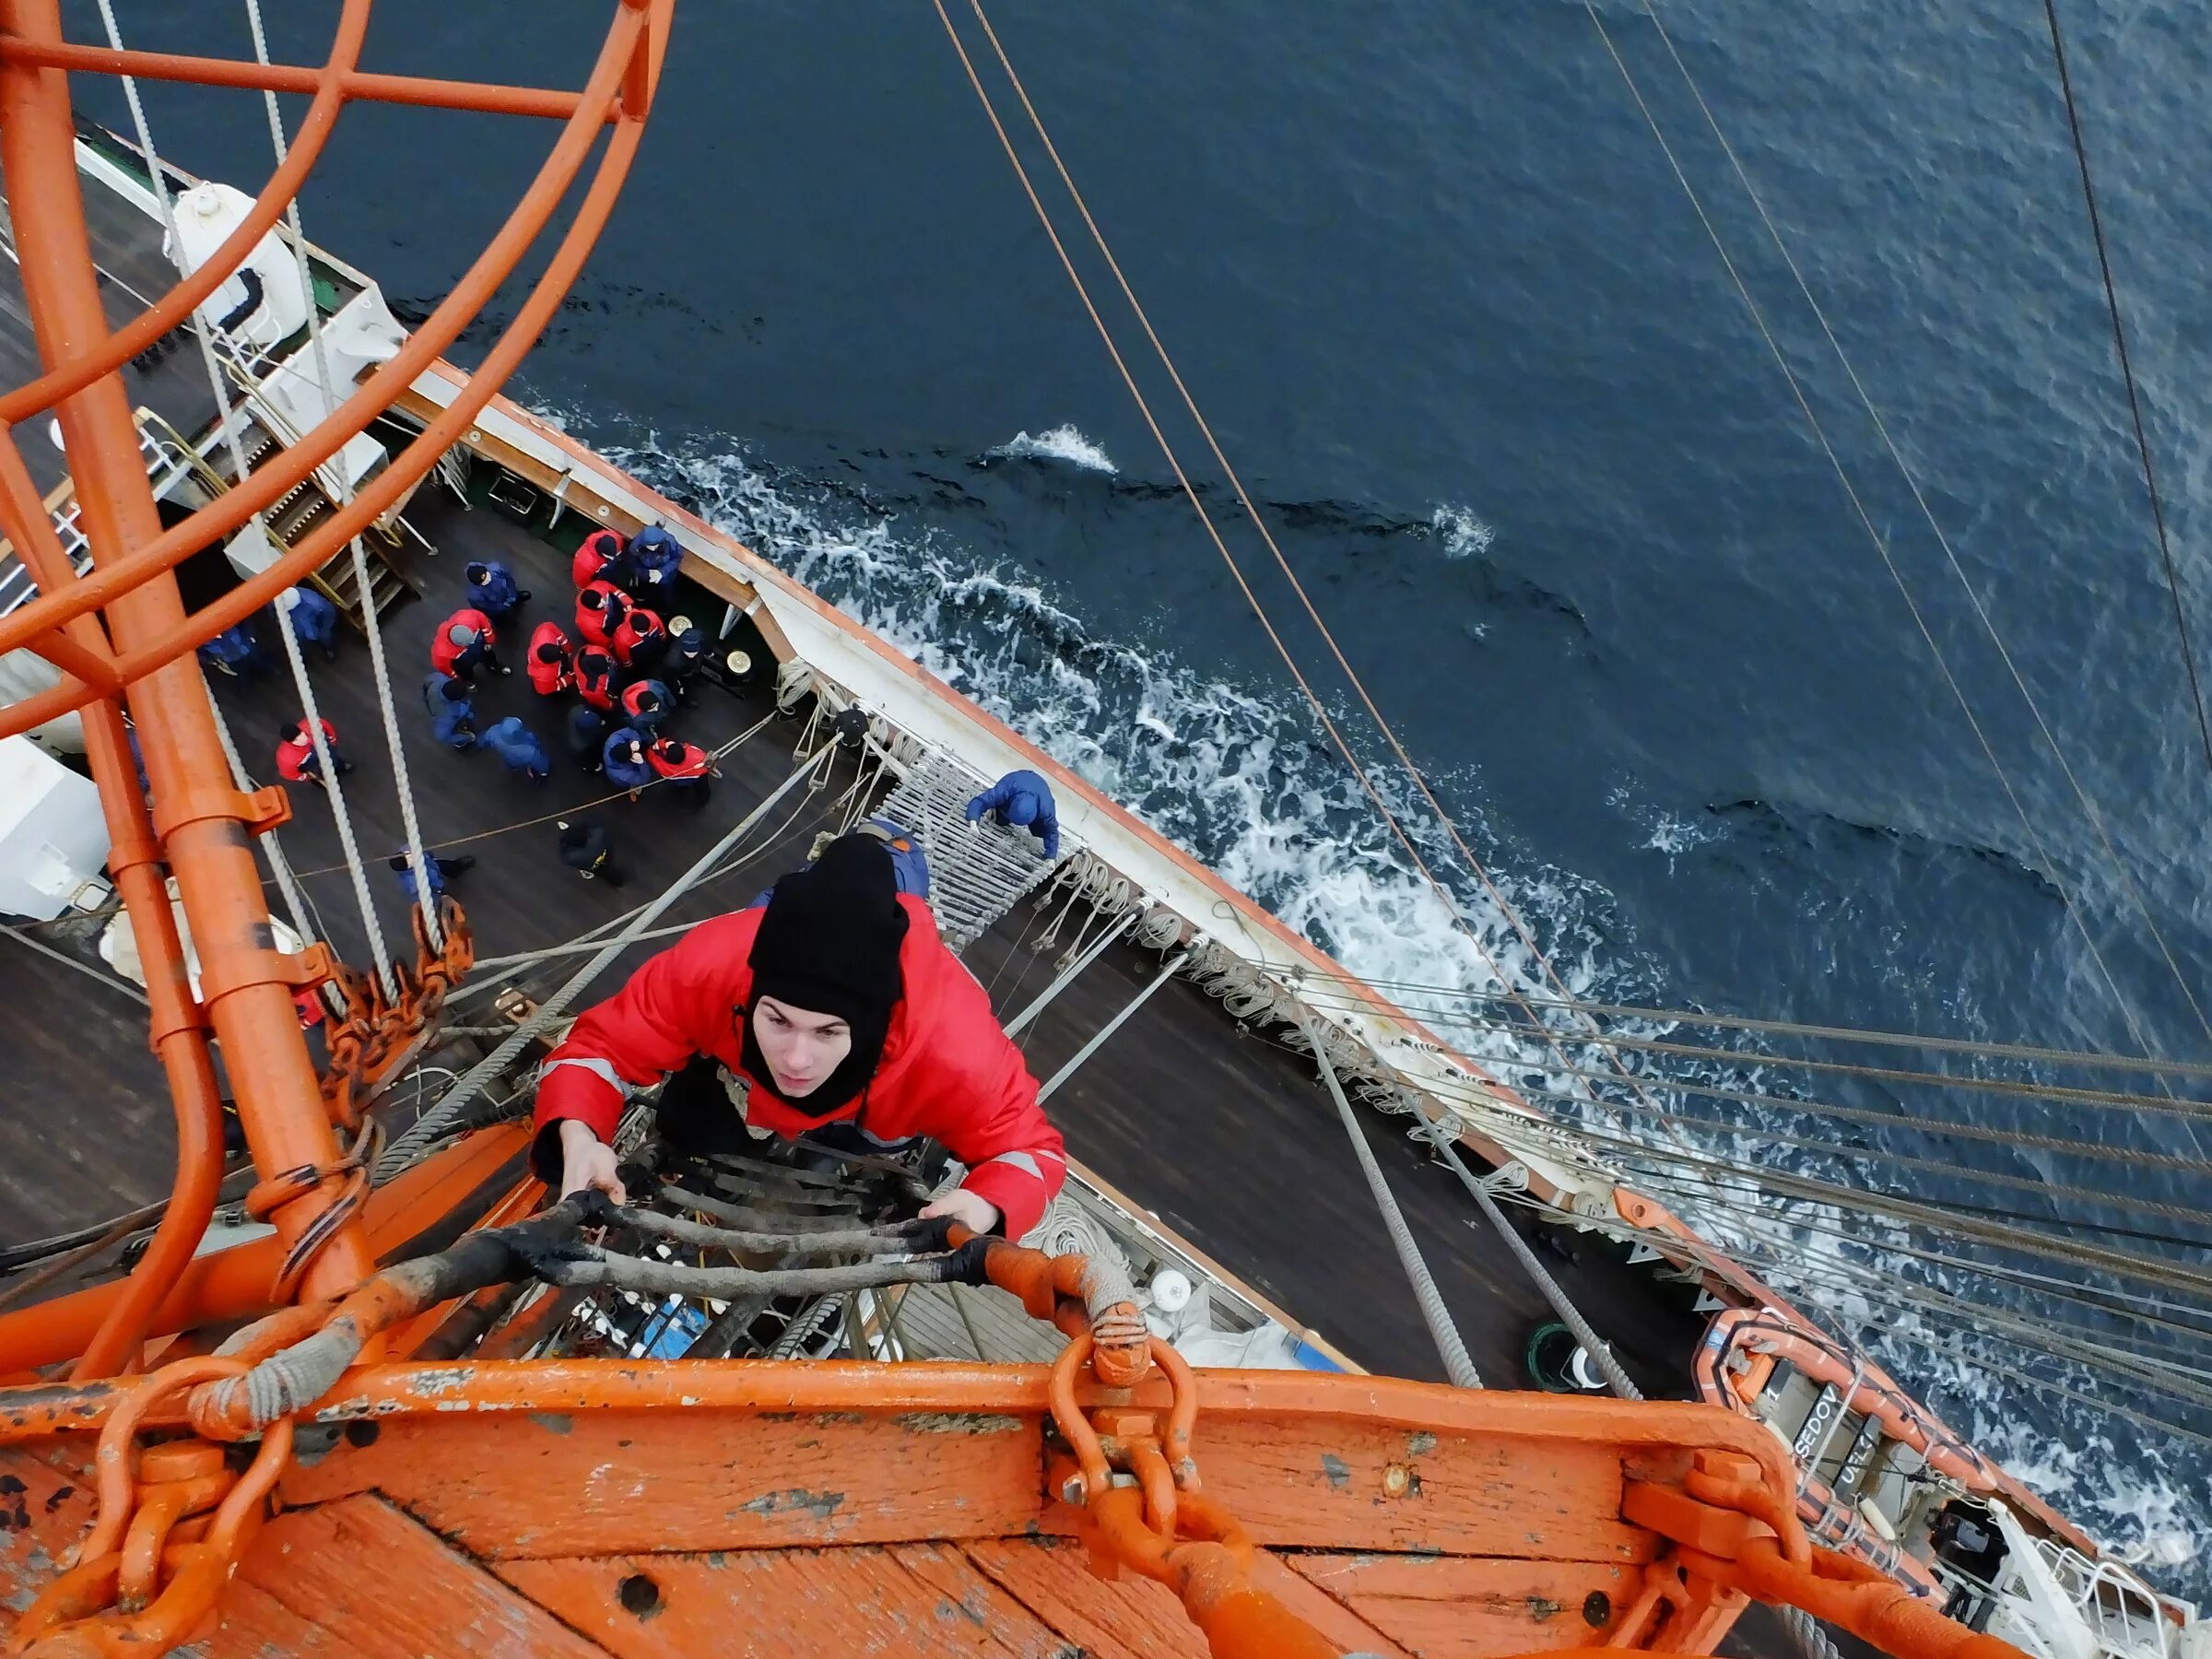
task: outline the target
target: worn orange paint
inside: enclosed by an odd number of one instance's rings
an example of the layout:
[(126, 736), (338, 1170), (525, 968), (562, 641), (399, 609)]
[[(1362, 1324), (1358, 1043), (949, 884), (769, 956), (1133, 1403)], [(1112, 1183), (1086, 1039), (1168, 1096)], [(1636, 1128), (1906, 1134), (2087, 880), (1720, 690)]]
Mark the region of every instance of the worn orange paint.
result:
[(296, 1503), (374, 1488), (477, 1555), (488, 1559), (538, 1558), (609, 1551), (768, 1547), (795, 1544), (868, 1543), (996, 1535), (1027, 1528), (1042, 1508), (1039, 1422), (998, 1414), (863, 1413), (832, 1409), (765, 1413), (540, 1413), (481, 1418), (455, 1413), (382, 1424), (373, 1445), (336, 1449), (313, 1468), (295, 1469), (285, 1489)]
[[(1434, 1659), (1489, 1659), (1493, 1656), (1603, 1643), (1610, 1634), (1617, 1612), (1625, 1610), (1641, 1583), (1641, 1569), (1616, 1564), (1452, 1557), (1301, 1554), (1286, 1559), (1293, 1571), (1340, 1600), (1402, 1644)], [(1603, 1595), (1603, 1617), (1594, 1624), (1584, 1615), (1594, 1594)]]
[[(365, 1496), (280, 1516), (270, 1523), (241, 1565), (239, 1577), (303, 1623), (325, 1632), (334, 1651), (366, 1659), (419, 1659), (426, 1654), (469, 1654), (487, 1659), (604, 1659), (603, 1653), (448, 1546), (423, 1526), (376, 1498)], [(247, 1652), (253, 1609), (236, 1623), (228, 1620), (213, 1654)]]
[[(713, 1653), (737, 1659), (818, 1659), (830, 1654), (863, 1654), (886, 1659), (1063, 1659), (1067, 1646), (1056, 1633), (989, 1581), (950, 1546), (915, 1546), (606, 1557), (505, 1563), (498, 1570), (508, 1582), (620, 1659), (665, 1659), (669, 1653)], [(651, 1604), (643, 1614), (629, 1610), (621, 1597), (628, 1583), (633, 1606)]]
[(1091, 1570), (1088, 1551), (1071, 1537), (981, 1539), (966, 1546), (966, 1553), (976, 1567), (1086, 1653), (1100, 1659), (1207, 1659), (1206, 1644), (1171, 1589), (1135, 1574), (1104, 1580)]

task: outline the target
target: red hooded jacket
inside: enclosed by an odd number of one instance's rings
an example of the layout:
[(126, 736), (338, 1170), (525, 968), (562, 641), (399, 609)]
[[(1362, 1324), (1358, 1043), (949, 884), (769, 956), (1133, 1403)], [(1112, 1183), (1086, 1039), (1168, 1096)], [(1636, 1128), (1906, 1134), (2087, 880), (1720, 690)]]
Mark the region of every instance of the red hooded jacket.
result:
[[(572, 680), (572, 662), (571, 641), (556, 621), (540, 622), (531, 636), (525, 666), (534, 690), (540, 695), (552, 696), (567, 688)], [(539, 652), (547, 644), (558, 646), (562, 653), (559, 661), (550, 664), (540, 660)]]
[[(994, 1015), (983, 988), (941, 942), (931, 912), (919, 897), (901, 895), (910, 921), (900, 957), (904, 986), (877, 1071), (860, 1096), (828, 1121), (852, 1121), (873, 1137), (888, 1143), (924, 1134), (935, 1138), (970, 1169), (962, 1186), (999, 1208), (1006, 1238), (1018, 1239), (1036, 1226), (1065, 1175), (1065, 1145), (1037, 1102), (1038, 1085)], [(602, 1142), (610, 1142), (625, 1099), (704, 1053), (749, 1081), (745, 1120), (782, 1136), (794, 1137), (822, 1122), (796, 1112), (743, 1069), (740, 1008), (748, 1001), (752, 976), (748, 959), (763, 911), (757, 908), (707, 921), (641, 967), (622, 991), (582, 1015), (541, 1070), (535, 1116), (537, 1128), (568, 1117), (585, 1123)]]
[[(622, 590), (610, 582), (595, 579), (580, 590), (575, 614), (578, 631), (586, 642), (611, 650), (613, 632), (629, 609), (629, 601)], [(593, 603), (586, 603), (586, 595), (590, 595)]]
[(465, 648), (453, 642), (449, 636), (453, 626), (460, 625), (476, 630), (480, 643), (488, 648), (496, 644), (496, 634), (490, 618), (481, 610), (464, 606), (438, 623), (430, 653), (432, 665), (438, 673), (452, 675), (458, 658)]

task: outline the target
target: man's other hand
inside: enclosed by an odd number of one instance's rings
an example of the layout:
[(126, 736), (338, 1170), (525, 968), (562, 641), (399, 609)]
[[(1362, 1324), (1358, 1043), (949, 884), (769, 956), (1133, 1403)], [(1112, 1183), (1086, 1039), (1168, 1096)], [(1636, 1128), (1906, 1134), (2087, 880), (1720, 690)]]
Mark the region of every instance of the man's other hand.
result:
[(626, 1191), (618, 1172), (618, 1160), (612, 1148), (600, 1141), (584, 1123), (574, 1119), (563, 1119), (559, 1131), (563, 1153), (562, 1198), (586, 1189), (597, 1189), (617, 1205), (627, 1204)]
[(988, 1233), (999, 1224), (1000, 1210), (988, 1201), (964, 1189), (956, 1189), (924, 1207), (919, 1214), (923, 1219), (947, 1216), (979, 1234)]

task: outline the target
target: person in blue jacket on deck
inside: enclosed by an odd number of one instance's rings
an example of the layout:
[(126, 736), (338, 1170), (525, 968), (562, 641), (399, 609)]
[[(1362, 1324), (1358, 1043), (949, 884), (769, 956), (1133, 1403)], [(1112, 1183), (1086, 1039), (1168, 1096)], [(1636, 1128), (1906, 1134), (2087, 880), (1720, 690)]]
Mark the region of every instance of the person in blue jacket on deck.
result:
[(242, 621), (209, 639), (197, 649), (203, 664), (227, 675), (251, 680), (269, 670), (272, 665), (250, 622)]
[(469, 605), (497, 620), (502, 620), (532, 595), (528, 591), (520, 589), (508, 567), (497, 561), (477, 561), (468, 563), (465, 570)]
[[(465, 873), (477, 862), (474, 855), (459, 855), (441, 858), (426, 851), (424, 854), (425, 870), (431, 894), (441, 897), (444, 892), (448, 879)], [(418, 892), (414, 872), (407, 854), (394, 854), (388, 861), (388, 867), (397, 874), (398, 881), (410, 905), (418, 903)]]
[(477, 742), (471, 685), (449, 675), (432, 672), (423, 682), (423, 698), (433, 718), (434, 735), (439, 742), (460, 752), (473, 748)]
[(991, 788), (969, 802), (965, 814), (968, 822), (976, 822), (990, 813), (1001, 824), (1027, 829), (1042, 841), (1044, 857), (1055, 860), (1059, 855), (1059, 834), (1054, 800), (1046, 781), (1033, 771), (1018, 770), (1006, 774)]
[(521, 773), (533, 782), (542, 782), (550, 778), (550, 759), (541, 741), (518, 717), (508, 716), (488, 728), (479, 738), (480, 745), (495, 753), (510, 770)]
[(642, 788), (653, 782), (656, 775), (645, 752), (645, 738), (633, 727), (626, 725), (617, 729), (606, 738), (602, 752), (602, 769), (610, 784), (629, 791), (634, 800)]
[(641, 528), (629, 542), (627, 552), (630, 571), (629, 588), (650, 606), (654, 596), (671, 592), (680, 567), (683, 549), (672, 533), (655, 524)]
[(294, 632), (303, 646), (311, 643), (320, 648), (326, 661), (334, 661), (336, 655), (335, 641), (338, 614), (337, 606), (312, 586), (300, 585), (288, 588), (279, 594), (276, 603), (278, 609), (288, 611)]

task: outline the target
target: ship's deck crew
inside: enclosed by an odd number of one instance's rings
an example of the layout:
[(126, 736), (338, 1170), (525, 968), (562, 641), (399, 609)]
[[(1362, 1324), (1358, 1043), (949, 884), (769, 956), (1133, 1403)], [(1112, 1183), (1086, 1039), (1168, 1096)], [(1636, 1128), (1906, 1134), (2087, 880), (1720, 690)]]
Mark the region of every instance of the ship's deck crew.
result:
[(643, 601), (673, 591), (684, 551), (675, 536), (664, 527), (654, 525), (643, 527), (632, 538), (627, 550), (631, 578), (626, 585)]
[[(318, 754), (305, 721), (288, 725), (280, 735), (275, 757), (278, 775), (287, 782), (301, 782), (326, 788)], [(334, 767), (340, 775), (354, 771), (353, 763), (340, 752), (337, 730), (326, 717), (318, 721)]]
[(335, 634), (339, 613), (335, 605), (312, 586), (299, 585), (282, 591), (276, 601), (277, 608), (289, 614), (293, 630), (303, 646), (311, 643), (319, 647), (327, 662), (336, 659)]
[(423, 699), (432, 716), (434, 735), (439, 742), (460, 752), (474, 747), (477, 740), (472, 690), (468, 683), (445, 674), (433, 672), (423, 681)]
[(579, 590), (575, 609), (575, 620), (578, 631), (583, 640), (603, 649), (610, 649), (614, 633), (630, 608), (630, 603), (622, 590), (604, 579), (596, 579)]
[[(432, 895), (443, 895), (448, 880), (474, 867), (477, 862), (475, 855), (438, 856), (425, 851), (424, 866)], [(418, 890), (413, 868), (406, 854), (394, 854), (388, 861), (388, 867), (394, 872), (409, 904), (418, 903)]]
[(567, 635), (556, 621), (542, 621), (532, 633), (525, 667), (534, 690), (542, 696), (554, 696), (569, 688), (573, 682), (572, 647)]
[(206, 641), (197, 650), (202, 663), (222, 674), (250, 680), (269, 670), (272, 665), (250, 622), (242, 621)]
[(1042, 851), (1048, 860), (1059, 857), (1059, 831), (1054, 801), (1047, 781), (1032, 771), (1019, 770), (1006, 774), (990, 789), (970, 801), (964, 817), (972, 823), (990, 814), (1000, 823), (1018, 828), (1027, 827), (1043, 844)]
[(656, 777), (685, 804), (696, 810), (702, 808), (709, 803), (713, 758), (698, 746), (672, 737), (662, 737), (650, 744), (646, 757)]
[(534, 782), (543, 782), (550, 777), (550, 760), (543, 743), (517, 716), (507, 716), (485, 730), (478, 738), (479, 746), (492, 752), (512, 771)]
[(434, 634), (430, 654), (433, 668), (464, 680), (473, 680), (477, 667), (483, 666), (502, 677), (512, 672), (496, 655), (497, 632), (489, 617), (479, 609), (463, 606), (441, 622)]
[(1064, 1144), (1037, 1102), (1038, 1086), (975, 980), (942, 943), (927, 903), (896, 891), (889, 853), (874, 836), (848, 834), (830, 842), (814, 866), (781, 878), (765, 905), (707, 922), (641, 966), (620, 993), (584, 1014), (542, 1068), (537, 1097), (534, 1167), (565, 1194), (591, 1186), (622, 1196), (610, 1137), (628, 1097), (667, 1079), (656, 1107), (663, 1138), (692, 1149), (745, 1148), (753, 1138), (806, 1136), (880, 1147), (933, 1135), (969, 1169), (960, 1187), (924, 1209), (1015, 1238), (1034, 1228), (1065, 1176)]
[(574, 658), (574, 688), (583, 703), (604, 713), (612, 712), (617, 703), (618, 666), (611, 653), (600, 646), (586, 643), (579, 646)]
[(559, 852), (563, 863), (587, 879), (598, 879), (616, 888), (624, 885), (624, 878), (612, 861), (610, 832), (596, 823), (559, 821), (558, 825)]
[(618, 662), (637, 673), (653, 671), (666, 653), (669, 642), (666, 629), (658, 614), (641, 605), (629, 609), (612, 631), (611, 647)]
[(629, 791), (632, 800), (647, 785), (653, 782), (654, 774), (647, 758), (645, 739), (635, 728), (625, 725), (609, 734), (602, 747), (602, 769), (609, 783)]
[(587, 704), (579, 704), (569, 711), (566, 727), (566, 747), (571, 758), (586, 772), (596, 773), (602, 770), (602, 751), (608, 727), (606, 716), (598, 710)]
[(464, 570), (470, 603), (495, 618), (504, 620), (516, 607), (531, 597), (530, 592), (520, 588), (509, 568), (497, 560), (471, 561)]
[(571, 566), (572, 585), (580, 590), (601, 580), (619, 586), (629, 580), (630, 572), (622, 538), (615, 531), (601, 529), (587, 536), (573, 556)]
[(674, 697), (666, 686), (658, 680), (646, 678), (635, 681), (624, 688), (618, 701), (626, 722), (641, 732), (649, 734), (653, 733), (673, 710)]

